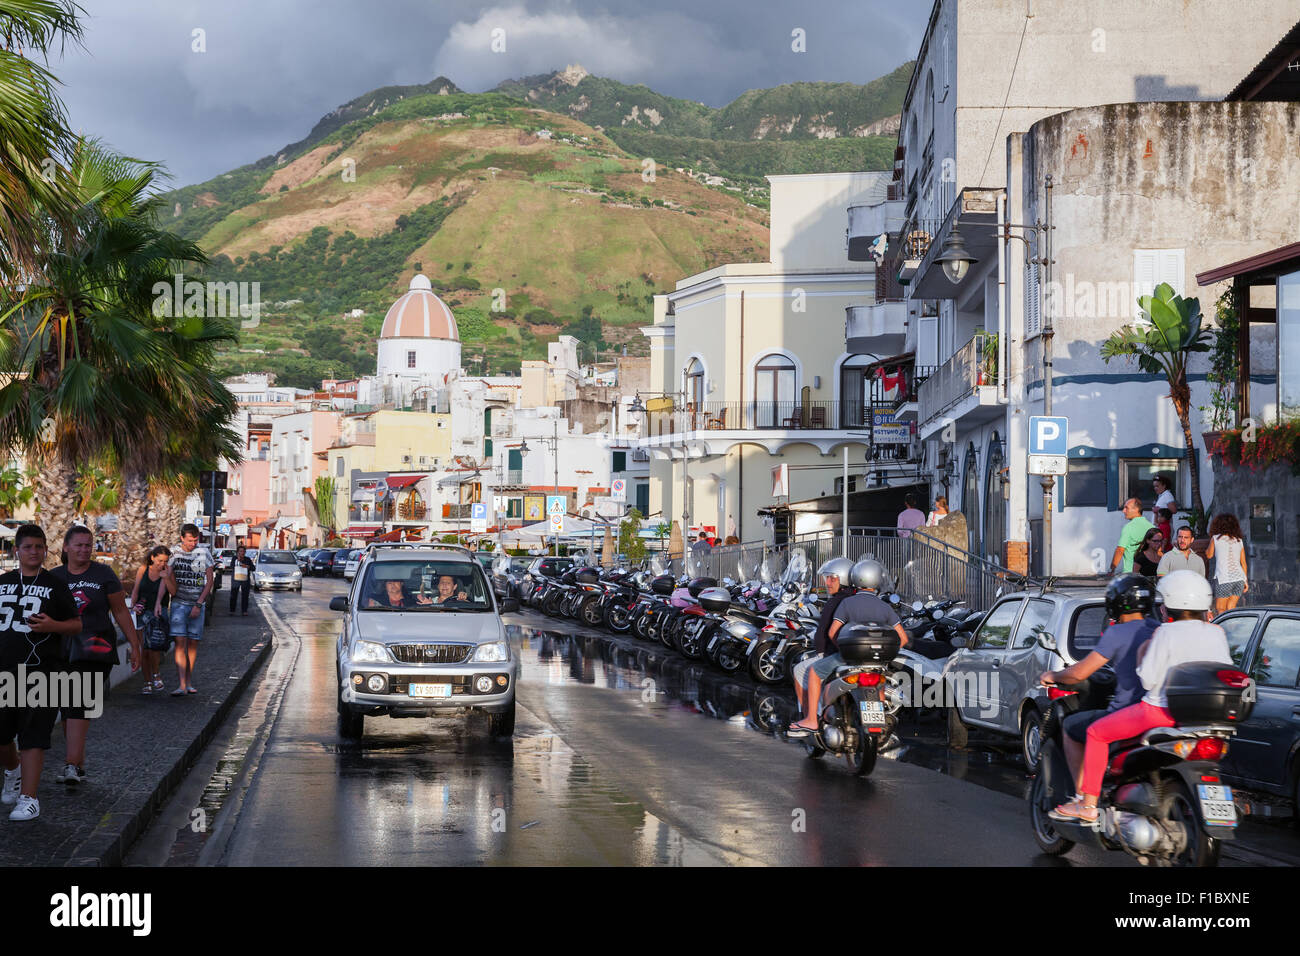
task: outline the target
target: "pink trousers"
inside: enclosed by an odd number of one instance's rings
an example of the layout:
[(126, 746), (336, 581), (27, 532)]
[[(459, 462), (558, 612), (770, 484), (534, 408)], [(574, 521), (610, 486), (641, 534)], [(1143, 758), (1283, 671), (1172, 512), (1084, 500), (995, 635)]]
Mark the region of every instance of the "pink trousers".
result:
[(1174, 719), (1167, 709), (1156, 707), (1144, 701), (1119, 710), (1092, 723), (1087, 729), (1081, 794), (1098, 796), (1108, 763), (1108, 745), (1112, 742), (1137, 736), (1149, 729), (1174, 725)]

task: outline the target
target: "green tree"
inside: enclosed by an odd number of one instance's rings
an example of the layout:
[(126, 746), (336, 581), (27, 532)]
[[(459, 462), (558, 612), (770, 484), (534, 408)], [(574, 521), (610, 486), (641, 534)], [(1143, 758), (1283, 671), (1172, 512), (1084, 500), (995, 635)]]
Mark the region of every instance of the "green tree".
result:
[(10, 518), (18, 508), (22, 507), (31, 502), (34, 492), (30, 481), (19, 469), (12, 467), (6, 467), (0, 474), (0, 518)]
[(1114, 333), (1102, 344), (1101, 355), (1107, 363), (1120, 356), (1136, 361), (1141, 370), (1152, 375), (1163, 375), (1170, 387), (1169, 394), (1183, 431), (1185, 451), (1191, 477), (1192, 495), (1191, 509), (1197, 516), (1204, 513), (1200, 489), (1198, 456), (1194, 447), (1189, 416), (1190, 404), (1190, 389), (1187, 379), (1187, 365), (1191, 354), (1211, 351), (1213, 336), (1209, 329), (1203, 328), (1201, 308), (1197, 298), (1185, 299), (1177, 295), (1169, 284), (1161, 283), (1151, 296), (1141, 296), (1138, 301), (1144, 323), (1127, 325)]
[(314, 484), (314, 491), (318, 512), (322, 526), (327, 529), (327, 537), (332, 537), (336, 528), (335, 519), (337, 499), (334, 479), (328, 475), (321, 475), (316, 477)]
[(618, 551), (625, 556), (628, 562), (634, 564), (640, 563), (646, 559), (646, 545), (639, 535), (643, 517), (637, 509), (633, 508), (619, 524), (618, 539)]

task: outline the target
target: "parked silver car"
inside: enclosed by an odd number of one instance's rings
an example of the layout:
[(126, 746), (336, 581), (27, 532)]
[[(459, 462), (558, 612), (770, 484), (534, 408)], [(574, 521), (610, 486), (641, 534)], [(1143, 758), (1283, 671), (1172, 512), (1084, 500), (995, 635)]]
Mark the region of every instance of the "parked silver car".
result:
[(337, 645), (338, 723), (340, 736), (355, 740), (362, 736), (365, 716), (420, 717), (477, 712), (488, 714), (490, 733), (497, 738), (513, 736), (519, 662), (506, 637), (500, 613), (519, 609), (517, 600), (496, 601), (482, 568), (467, 549), (436, 545), (369, 548), (346, 597), (332, 598), (329, 608), (346, 613)]
[(257, 554), (251, 584), (256, 592), (266, 589), (289, 589), (302, 591), (302, 574), (292, 551), (262, 550)]
[(1040, 742), (1039, 727), (1052, 695), (1038, 686), (1038, 679), (1045, 670), (1060, 670), (1084, 658), (1096, 645), (1107, 622), (1103, 588), (1073, 588), (1057, 590), (1019, 592), (1002, 597), (992, 606), (966, 648), (955, 649), (941, 671), (947, 693), (949, 742), (956, 747), (966, 746), (968, 728), (981, 728), (1020, 737), (1025, 764), (1031, 772), (1038, 764)]

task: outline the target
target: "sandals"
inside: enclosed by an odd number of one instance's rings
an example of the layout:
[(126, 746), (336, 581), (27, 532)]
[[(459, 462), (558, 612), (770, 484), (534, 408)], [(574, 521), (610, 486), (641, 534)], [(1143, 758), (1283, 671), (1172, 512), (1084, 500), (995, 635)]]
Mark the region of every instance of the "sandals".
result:
[(170, 696), (175, 697), (184, 697), (190, 692), (183, 688), (179, 688), (171, 693)]
[(1095, 807), (1087, 807), (1081, 800), (1074, 800), (1059, 806), (1049, 812), (1049, 817), (1058, 821), (1075, 823), (1082, 825), (1097, 825), (1099, 821), (1099, 810)]
[(802, 738), (810, 735), (815, 732), (813, 729), (797, 725), (792, 723), (787, 729), (786, 736), (793, 739)]
[(188, 693), (191, 694), (197, 694), (198, 692), (196, 688), (192, 686), (188, 688)]

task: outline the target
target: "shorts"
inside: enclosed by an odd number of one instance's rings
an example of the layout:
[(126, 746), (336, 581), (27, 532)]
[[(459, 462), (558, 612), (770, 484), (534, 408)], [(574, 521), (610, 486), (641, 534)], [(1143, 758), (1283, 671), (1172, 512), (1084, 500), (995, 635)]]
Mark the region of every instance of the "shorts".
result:
[[(14, 707), (0, 707), (0, 744), (8, 744), (17, 737), (18, 750), (41, 749), (50, 750), (52, 730), (56, 720), (57, 709), (50, 707)], [(5, 671), (5, 679), (17, 682), (17, 676), (15, 671)]]
[(1074, 713), (1066, 717), (1062, 724), (1062, 729), (1071, 739), (1080, 744), (1086, 744), (1086, 733), (1091, 724), (1107, 715), (1110, 711), (1104, 710), (1087, 710)]
[(1224, 582), (1216, 581), (1214, 585), (1213, 591), (1215, 598), (1224, 598), (1234, 596), (1240, 596), (1244, 594), (1244, 590), (1245, 582), (1241, 580)]
[(823, 682), (833, 673), (833, 671), (844, 664), (844, 659), (837, 653), (826, 655), (817, 660), (813, 665), (812, 670)]
[[(79, 678), (78, 684), (82, 694), (88, 693), (97, 695), (96, 700), (84, 696), (80, 702), (81, 706), (60, 708), (60, 719), (94, 719), (98, 716), (102, 716), (102, 710), (108, 698), (110, 687), (110, 676), (114, 663), (100, 663), (85, 661), (75, 661), (62, 666), (69, 672), (79, 674), (102, 674), (102, 679), (88, 683), (91, 690), (87, 690), (87, 682), (85, 678)], [(87, 710), (94, 712), (94, 716), (87, 715)]]
[[(185, 637), (191, 640), (197, 641), (202, 639), (206, 610), (205, 606), (179, 601), (173, 601), (169, 613), (169, 631), (173, 638)], [(200, 613), (195, 617), (190, 616), (191, 610), (196, 606), (200, 608)]]
[(798, 662), (792, 670), (792, 679), (796, 686), (807, 687), (807, 674), (821, 658), (814, 655), (806, 657)]

